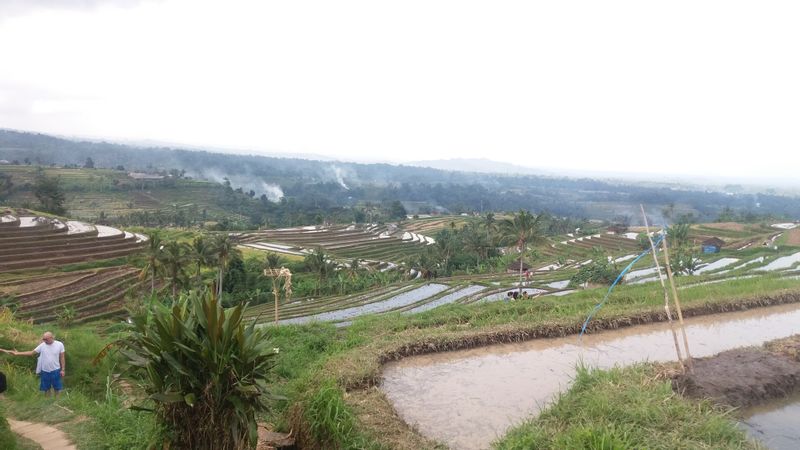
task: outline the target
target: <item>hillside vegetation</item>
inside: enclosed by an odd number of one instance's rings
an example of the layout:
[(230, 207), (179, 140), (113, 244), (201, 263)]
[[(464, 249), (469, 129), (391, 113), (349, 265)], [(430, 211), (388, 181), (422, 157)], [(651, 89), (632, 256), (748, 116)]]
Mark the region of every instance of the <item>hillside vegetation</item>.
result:
[[(668, 185), (661, 187), (643, 186), (630, 183), (555, 177), (466, 173), (386, 164), (365, 164), (215, 153), (168, 148), (145, 148), (101, 142), (74, 141), (43, 135), (0, 130), (0, 158), (21, 165), (50, 165), (84, 167), (90, 159), (95, 168), (123, 168), (128, 171), (155, 172), (223, 183), (227, 177), (233, 190), (241, 189), (244, 198), (231, 199), (220, 195), (207, 202), (208, 196), (198, 195), (197, 199), (168, 190), (149, 193), (161, 207), (193, 203), (210, 214), (220, 209), (249, 217), (252, 224), (262, 224), (269, 220), (271, 224), (285, 226), (323, 222), (376, 221), (370, 217), (370, 207), (398, 201), (403, 203), (408, 213), (512, 211), (520, 209), (549, 212), (558, 216), (584, 217), (611, 219), (623, 215), (637, 222), (637, 203), (645, 203), (655, 210), (662, 211), (669, 221), (676, 221), (680, 216), (700, 221), (713, 220), (726, 211), (741, 217), (749, 215), (800, 216), (800, 202), (797, 198), (765, 193), (757, 194), (710, 192), (703, 187), (691, 188)], [(128, 195), (108, 197), (116, 207), (104, 214), (115, 215), (125, 210), (118, 205), (132, 204), (137, 209), (146, 204), (147, 197)], [(86, 200), (82, 203), (73, 198), (71, 206), (91, 217), (100, 215), (102, 199)], [(116, 177), (107, 173), (97, 176), (81, 175), (84, 194), (97, 191), (97, 186)], [(25, 185), (25, 176), (16, 177), (8, 166), (0, 166), (0, 174), (5, 174), (17, 189)], [(178, 189), (201, 189), (197, 185), (177, 183)], [(12, 194), (11, 198), (18, 202), (27, 199), (23, 194)], [(263, 198), (265, 204), (244, 202), (247, 197), (257, 200)]]

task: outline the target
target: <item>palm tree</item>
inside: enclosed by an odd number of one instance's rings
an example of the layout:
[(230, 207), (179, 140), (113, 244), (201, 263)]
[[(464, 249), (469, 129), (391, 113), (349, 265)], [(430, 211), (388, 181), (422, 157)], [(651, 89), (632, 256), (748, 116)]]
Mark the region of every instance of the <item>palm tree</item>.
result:
[(215, 249), (211, 242), (203, 236), (198, 236), (193, 241), (191, 247), (191, 253), (192, 259), (194, 259), (197, 265), (197, 270), (195, 276), (196, 280), (199, 282), (201, 278), (201, 268), (204, 266), (212, 266), (215, 262)]
[(321, 247), (317, 247), (313, 252), (305, 257), (305, 263), (311, 271), (316, 273), (318, 278), (317, 295), (319, 295), (322, 283), (328, 276), (334, 272), (336, 264), (330, 260), (328, 256)]
[(267, 252), (265, 260), (265, 268), (270, 269), (276, 269), (281, 266), (283, 262), (283, 258), (279, 254), (272, 252)]
[(160, 232), (157, 230), (148, 234), (148, 242), (145, 250), (146, 264), (142, 269), (139, 276), (140, 279), (144, 280), (149, 273), (151, 280), (151, 295), (153, 295), (155, 290), (155, 281), (157, 272), (160, 272), (162, 268), (161, 265), (159, 255), (163, 246)]
[(672, 226), (667, 229), (667, 235), (672, 244), (673, 247), (683, 247), (687, 245), (689, 238), (689, 234), (690, 228), (689, 224), (685, 223), (680, 223)]
[(352, 280), (356, 279), (358, 277), (361, 267), (361, 258), (356, 257), (349, 263), (347, 273), (349, 278)]
[(463, 242), (465, 250), (475, 253), (477, 257), (477, 265), (480, 266), (481, 258), (486, 257), (490, 246), (487, 236), (481, 233), (477, 223), (471, 223), (469, 227), (463, 231), (465, 231)]
[(528, 244), (538, 244), (544, 240), (544, 235), (541, 229), (541, 221), (542, 215), (535, 216), (527, 211), (521, 210), (513, 217), (505, 219), (500, 223), (500, 230), (503, 237), (503, 241), (507, 244), (516, 245), (519, 252), (519, 293), (522, 294), (522, 278), (523, 256)]
[(160, 253), (159, 258), (166, 272), (167, 278), (169, 278), (172, 289), (173, 300), (177, 299), (178, 287), (185, 280), (185, 266), (189, 259), (190, 246), (185, 243), (175, 241), (171, 241), (163, 245)]
[(420, 275), (424, 279), (436, 278), (438, 264), (437, 263), (436, 258), (434, 258), (430, 249), (425, 249), (424, 251), (419, 253), (416, 258), (411, 261), (411, 265)]
[(218, 297), (221, 298), (224, 272), (228, 262), (232, 257), (237, 256), (241, 257), (241, 253), (239, 249), (236, 248), (235, 243), (231, 240), (229, 235), (225, 234), (220, 234), (215, 238), (213, 246), (217, 262), (219, 264), (219, 268), (217, 292)]
[(445, 274), (449, 273), (450, 258), (452, 257), (455, 248), (457, 244), (453, 231), (450, 229), (443, 229), (438, 232), (435, 239), (435, 244), (428, 247), (435, 251), (435, 257), (442, 263), (442, 269)]

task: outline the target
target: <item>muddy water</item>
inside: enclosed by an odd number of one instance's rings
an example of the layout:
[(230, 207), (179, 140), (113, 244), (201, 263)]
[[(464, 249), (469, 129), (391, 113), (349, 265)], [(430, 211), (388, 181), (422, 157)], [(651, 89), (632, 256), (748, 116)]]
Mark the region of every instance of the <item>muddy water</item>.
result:
[[(676, 359), (672, 338), (667, 323), (660, 323), (608, 331), (584, 336), (582, 348), (576, 336), (551, 339), (540, 339), (517, 344), (505, 344), (462, 351), (418, 356), (387, 364), (384, 369), (383, 390), (403, 419), (418, 428), (424, 435), (443, 442), (456, 449), (487, 449), (491, 442), (505, 433), (507, 428), (535, 414), (558, 393), (567, 389), (574, 374), (576, 364), (582, 360), (590, 366), (605, 368), (642, 361), (667, 361)], [(800, 333), (800, 305), (795, 304), (687, 319), (686, 324), (693, 357), (709, 356), (733, 348), (759, 344), (766, 341)]]
[(767, 404), (742, 410), (739, 414), (743, 419), (741, 426), (745, 429), (749, 436), (760, 441), (768, 448), (774, 450), (794, 450), (800, 448), (800, 391), (791, 397)]

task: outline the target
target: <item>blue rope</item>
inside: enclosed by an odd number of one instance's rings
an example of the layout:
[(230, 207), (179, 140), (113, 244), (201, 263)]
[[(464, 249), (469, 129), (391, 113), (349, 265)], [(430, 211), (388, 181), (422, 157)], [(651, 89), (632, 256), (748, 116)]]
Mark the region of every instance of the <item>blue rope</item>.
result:
[[(582, 326), (579, 338), (581, 338), (585, 332), (587, 326), (589, 322), (598, 310), (604, 305), (614, 288), (624, 276), (632, 267), (633, 265), (646, 255), (651, 252), (651, 249), (647, 249), (638, 256), (627, 266), (620, 273), (608, 290), (602, 301), (595, 305), (595, 306), (586, 319)], [(661, 234), (653, 244), (653, 247), (657, 247), (663, 239), (665, 235)]]

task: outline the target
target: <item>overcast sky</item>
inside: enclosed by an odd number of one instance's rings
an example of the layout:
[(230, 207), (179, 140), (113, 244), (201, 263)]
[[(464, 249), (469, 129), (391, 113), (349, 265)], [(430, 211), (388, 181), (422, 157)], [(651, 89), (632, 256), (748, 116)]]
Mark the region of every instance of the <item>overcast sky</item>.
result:
[(0, 127), (81, 136), (163, 141), (274, 152), (312, 153), (345, 159), (403, 161), (446, 158), (486, 158), (537, 167), (686, 174), (709, 173), (728, 176), (795, 180), (800, 161), (800, 2), (794, 1), (483, 1), (272, 1), (124, 0), (0, 0)]

